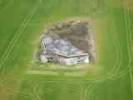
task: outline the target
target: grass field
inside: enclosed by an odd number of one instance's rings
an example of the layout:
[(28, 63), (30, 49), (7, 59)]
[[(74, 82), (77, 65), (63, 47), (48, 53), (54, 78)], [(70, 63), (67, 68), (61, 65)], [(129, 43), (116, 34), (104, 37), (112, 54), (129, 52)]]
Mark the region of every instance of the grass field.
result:
[[(0, 0), (0, 100), (133, 100), (133, 27), (133, 4), (132, 0)], [(68, 75), (67, 77), (66, 72), (60, 70), (56, 73), (52, 75), (45, 75), (45, 71), (37, 74), (31, 74), (26, 72), (33, 66), (41, 66), (36, 64), (34, 60), (34, 55), (38, 47), (39, 41), (43, 31), (47, 26), (60, 21), (65, 20), (71, 18), (80, 18), (91, 19), (94, 26), (94, 30), (96, 34), (96, 40), (98, 57), (98, 61), (96, 64), (84, 65), (89, 67), (82, 76)], [(50, 66), (55, 66), (52, 64), (45, 64), (42, 65), (44, 69)]]

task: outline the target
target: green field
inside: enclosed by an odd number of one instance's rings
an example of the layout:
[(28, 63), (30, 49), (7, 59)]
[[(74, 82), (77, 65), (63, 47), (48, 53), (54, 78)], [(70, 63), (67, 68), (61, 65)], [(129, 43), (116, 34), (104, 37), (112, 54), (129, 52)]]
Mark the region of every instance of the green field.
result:
[[(133, 4), (132, 0), (0, 0), (0, 100), (133, 100), (133, 27)], [(36, 68), (41, 66), (35, 62), (35, 58), (34, 57), (35, 53), (38, 49), (38, 46), (40, 41), (40, 37), (45, 28), (54, 23), (65, 20), (75, 18), (87, 19), (91, 20), (93, 24), (93, 28), (96, 34), (96, 43), (98, 58), (97, 64), (87, 64), (88, 68), (83, 76), (65, 76), (65, 72), (58, 70), (58, 75), (32, 74), (26, 73), (31, 67), (35, 66)], [(45, 64), (40, 68), (45, 68), (41, 71), (50, 66), (60, 66), (58, 65), (49, 64)]]

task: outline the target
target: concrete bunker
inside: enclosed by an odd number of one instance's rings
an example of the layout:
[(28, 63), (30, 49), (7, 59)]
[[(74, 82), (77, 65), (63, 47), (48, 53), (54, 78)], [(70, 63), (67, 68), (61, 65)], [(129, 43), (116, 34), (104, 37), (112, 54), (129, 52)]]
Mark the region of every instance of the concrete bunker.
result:
[(72, 65), (86, 63), (94, 63), (96, 60), (96, 53), (95, 42), (94, 33), (92, 32), (91, 25), (88, 21), (78, 20), (71, 20), (63, 22), (53, 25), (50, 27), (44, 32), (44, 36), (42, 37), (41, 44), (41, 51), (39, 54), (39, 56), (40, 62), (45, 63), (50, 62), (54, 62), (67, 65)]

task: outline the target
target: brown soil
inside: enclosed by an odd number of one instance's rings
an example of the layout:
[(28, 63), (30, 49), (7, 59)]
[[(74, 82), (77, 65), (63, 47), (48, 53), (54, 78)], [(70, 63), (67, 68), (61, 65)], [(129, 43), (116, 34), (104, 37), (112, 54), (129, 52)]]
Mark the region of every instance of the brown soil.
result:
[(129, 10), (133, 10), (133, 0), (123, 0), (123, 5), (125, 9)]

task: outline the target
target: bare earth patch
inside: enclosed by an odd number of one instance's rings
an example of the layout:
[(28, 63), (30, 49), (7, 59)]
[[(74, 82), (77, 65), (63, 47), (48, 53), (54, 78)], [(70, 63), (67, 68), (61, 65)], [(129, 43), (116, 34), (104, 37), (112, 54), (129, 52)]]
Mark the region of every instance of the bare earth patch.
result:
[(123, 5), (125, 9), (129, 10), (133, 10), (133, 0), (123, 0)]

